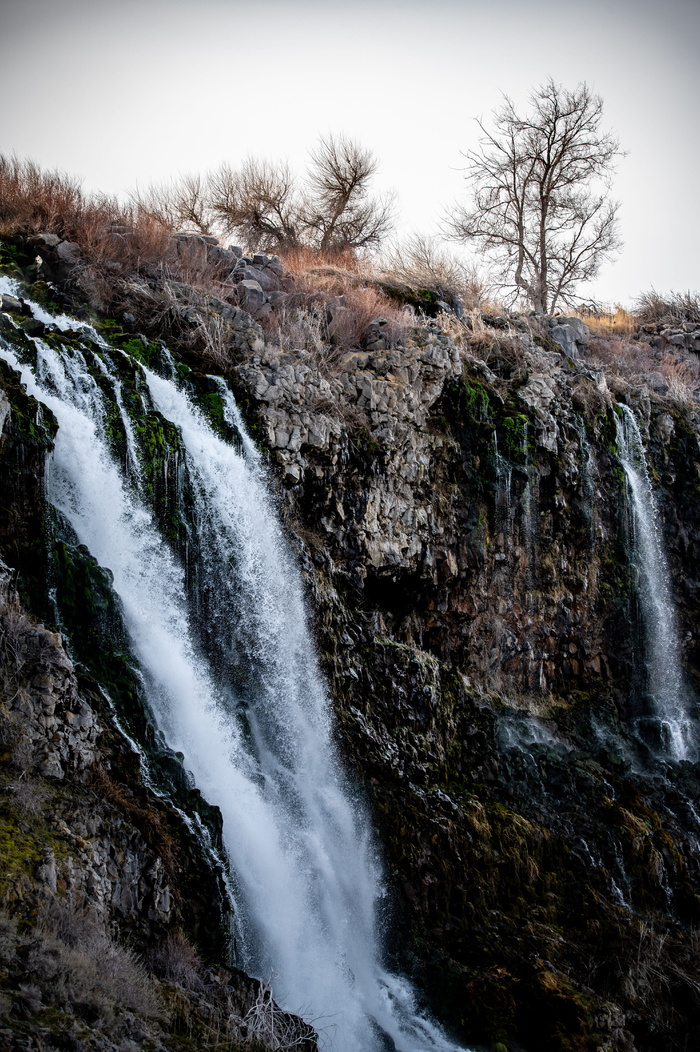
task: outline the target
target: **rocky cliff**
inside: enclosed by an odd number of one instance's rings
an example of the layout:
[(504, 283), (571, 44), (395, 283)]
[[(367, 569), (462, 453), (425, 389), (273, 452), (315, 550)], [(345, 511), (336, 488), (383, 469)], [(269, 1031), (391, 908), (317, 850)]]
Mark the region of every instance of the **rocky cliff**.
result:
[(699, 421), (696, 407), (676, 405), (663, 385), (610, 379), (583, 357), (572, 358), (551, 338), (558, 328), (500, 318), (497, 328), (451, 333), (426, 323), (405, 345), (348, 354), (331, 373), (302, 353), (269, 348), (238, 366), (238, 379), (277, 471), (285, 515), (298, 540), (315, 612), (319, 644), (335, 697), (344, 752), (371, 800), (398, 904), (389, 925), (396, 953), (425, 988), (435, 1009), (468, 1040), (545, 1049), (687, 1049), (698, 1024), (697, 946), (698, 884), (697, 765), (664, 762), (643, 739), (645, 635), (630, 548), (627, 499), (615, 421), (617, 398), (633, 407), (643, 428), (667, 551), (687, 677), (697, 678), (697, 588)]
[[(169, 345), (195, 369), (182, 374), (206, 399), (206, 375), (217, 357), (267, 458), (282, 512), (305, 575), (318, 646), (335, 704), (340, 747), (371, 808), (392, 894), (386, 934), (397, 966), (412, 975), (433, 1011), (465, 1042), (495, 1049), (688, 1051), (700, 1024), (700, 827), (696, 754), (669, 755), (649, 695), (649, 620), (643, 612), (628, 489), (621, 460), (620, 404), (632, 409), (641, 429), (668, 566), (679, 653), (686, 681), (688, 726), (695, 720), (700, 585), (694, 575), (700, 537), (700, 415), (693, 397), (680, 398), (653, 369), (637, 376), (599, 367), (580, 324), (556, 318), (422, 316), (398, 336), (377, 316), (354, 348), (303, 350), (270, 342), (242, 307), (169, 286)], [(217, 855), (217, 816), (191, 792), (178, 761), (150, 735), (123, 647), (107, 575), (53, 522), (41, 498), (41, 475), (55, 426), (6, 370), (3, 379), (1, 555), (17, 575), (24, 610), (5, 574), (3, 618), (3, 857), (8, 868), (2, 895), (8, 920), (4, 982), (9, 1041), (50, 1044), (60, 1032), (84, 1042), (90, 1029), (124, 1050), (148, 1039), (176, 1048), (181, 1036), (233, 1016), (243, 1024), (230, 1041), (246, 1041), (245, 1018), (260, 1002), (260, 988), (196, 962), (223, 963), (226, 905)], [(148, 958), (151, 1002), (132, 1004), (115, 986), (100, 995), (117, 1018), (95, 1024), (79, 995), (53, 1005), (39, 965), (58, 938), (68, 955), (85, 923), (116, 956), (127, 939)], [(159, 328), (143, 304), (165, 294), (155, 278), (126, 296), (123, 314), (103, 330), (130, 354), (151, 354)], [(59, 635), (33, 620), (53, 621), (48, 581), (59, 587), (74, 668)], [(154, 479), (161, 479), (177, 437), (153, 430)], [(144, 778), (125, 732), (145, 740), (160, 794)], [(15, 342), (38, 324), (19, 303), (6, 302)], [(208, 857), (181, 815), (199, 813), (211, 850)], [(248, 283), (270, 260), (229, 260)], [(168, 515), (167, 490), (154, 485), (154, 508)], [(651, 333), (660, 357), (671, 339)], [(67, 273), (52, 271), (54, 297)], [(212, 317), (224, 320), (213, 345)], [(256, 309), (274, 307), (267, 291)]]

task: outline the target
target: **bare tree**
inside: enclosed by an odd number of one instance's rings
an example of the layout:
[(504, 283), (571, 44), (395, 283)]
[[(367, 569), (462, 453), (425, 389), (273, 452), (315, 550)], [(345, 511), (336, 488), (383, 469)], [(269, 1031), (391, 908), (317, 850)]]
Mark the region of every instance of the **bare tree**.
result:
[(321, 138), (317, 149), (312, 152), (303, 209), (307, 238), (324, 253), (331, 253), (347, 249), (375, 247), (385, 238), (392, 226), (393, 197), (369, 197), (369, 185), (378, 168), (378, 163), (370, 151), (351, 139), (329, 135)]
[(144, 191), (136, 191), (131, 197), (140, 210), (163, 225), (175, 229), (194, 230), (203, 234), (210, 234), (214, 219), (209, 200), (208, 187), (198, 174), (187, 174), (163, 184), (152, 184)]
[(211, 208), (219, 224), (227, 233), (239, 235), (248, 247), (275, 251), (296, 247), (300, 242), (300, 198), (293, 176), (286, 164), (250, 158), (237, 171), (224, 163), (208, 177), (208, 191)]
[(210, 209), (219, 227), (242, 240), (248, 248), (270, 251), (282, 251), (308, 245), (330, 254), (350, 249), (376, 246), (387, 234), (391, 226), (393, 198), (370, 197), (369, 185), (378, 165), (370, 152), (352, 140), (329, 136), (321, 139), (318, 147), (311, 155), (311, 162), (305, 180), (299, 184), (286, 164), (250, 158), (237, 171), (225, 164), (207, 177), (207, 197)]
[(549, 80), (530, 95), (531, 113), (521, 117), (509, 97), (494, 115), (494, 130), (489, 132), (481, 121), (477, 121), (484, 135), (478, 150), (468, 152), (467, 176), (474, 196), (469, 207), (457, 206), (447, 223), (452, 237), (478, 244), (495, 265), (501, 289), (511, 291), (514, 299), (522, 295), (537, 311), (553, 311), (560, 302), (572, 306), (576, 301), (576, 286), (596, 275), (602, 263), (620, 247), (617, 231), (618, 204), (609, 199), (610, 179), (617, 157), (622, 156), (617, 138), (600, 130), (603, 102), (583, 83), (571, 92)]

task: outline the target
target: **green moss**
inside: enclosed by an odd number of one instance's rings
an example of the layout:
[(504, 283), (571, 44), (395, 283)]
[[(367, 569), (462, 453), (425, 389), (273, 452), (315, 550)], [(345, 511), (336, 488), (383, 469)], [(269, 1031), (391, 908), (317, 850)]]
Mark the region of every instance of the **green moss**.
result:
[(434, 289), (405, 285), (397, 285), (386, 282), (377, 282), (377, 287), (390, 299), (402, 306), (408, 306), (429, 317), (435, 317), (441, 310), (441, 297)]
[(465, 377), (463, 391), (463, 397), (464, 405), (468, 419), (472, 422), (484, 423), (491, 420), (492, 413), (491, 408), (491, 402), (488, 389), (483, 383), (471, 382)]
[(0, 238), (0, 272), (4, 273), (11, 277), (23, 280), (25, 271), (34, 261), (34, 256), (25, 239), (18, 236), (4, 235)]
[(529, 428), (528, 417), (521, 413), (502, 417), (498, 424), (499, 447), (501, 454), (513, 463), (521, 463), (527, 461), (531, 451), (532, 438)]
[[(66, 842), (45, 817), (51, 813), (51, 806), (46, 804), (41, 813), (24, 814), (14, 804), (8, 787), (13, 780), (5, 771), (0, 776), (0, 785), (4, 791), (0, 800), (0, 900), (4, 900), (22, 877), (35, 878), (36, 870), (48, 850), (52, 851), (56, 859), (60, 860), (69, 856), (70, 851)], [(42, 781), (40, 788), (45, 798), (54, 795), (48, 783)]]

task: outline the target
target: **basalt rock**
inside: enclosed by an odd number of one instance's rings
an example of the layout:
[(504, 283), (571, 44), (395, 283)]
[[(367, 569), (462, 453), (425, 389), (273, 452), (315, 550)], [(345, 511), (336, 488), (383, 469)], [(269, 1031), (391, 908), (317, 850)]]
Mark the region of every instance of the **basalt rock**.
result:
[[(369, 795), (386, 852), (390, 883), (399, 903), (391, 927), (396, 958), (423, 987), (434, 1009), (467, 1042), (532, 1049), (646, 1052), (686, 1048), (700, 1021), (695, 930), (700, 917), (696, 764), (659, 762), (635, 735), (643, 631), (625, 531), (625, 488), (616, 442), (614, 399), (601, 372), (585, 363), (585, 332), (571, 329), (574, 346), (560, 350), (555, 325), (547, 337), (508, 325), (509, 337), (479, 333), (460, 347), (437, 328), (423, 327), (405, 347), (348, 354), (332, 367), (306, 353), (267, 350), (237, 368), (241, 394), (276, 466), (282, 506), (298, 542), (346, 756)], [(693, 570), (700, 540), (700, 435), (697, 415), (646, 389), (626, 393), (643, 421), (671, 568), (687, 677), (698, 679), (698, 584)]]

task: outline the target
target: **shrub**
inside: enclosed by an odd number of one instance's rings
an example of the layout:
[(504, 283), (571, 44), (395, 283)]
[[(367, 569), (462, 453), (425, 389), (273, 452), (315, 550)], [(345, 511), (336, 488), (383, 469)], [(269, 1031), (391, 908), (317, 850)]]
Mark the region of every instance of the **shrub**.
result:
[(208, 175), (205, 194), (206, 206), (222, 231), (240, 237), (248, 249), (278, 252), (305, 247), (316, 248), (326, 255), (343, 254), (349, 250), (377, 247), (384, 239), (392, 226), (393, 197), (370, 197), (369, 186), (378, 166), (371, 152), (346, 136), (320, 137), (303, 180), (298, 180), (286, 163), (250, 158), (236, 171), (226, 164)]
[(116, 942), (89, 906), (82, 909), (70, 902), (51, 899), (43, 908), (33, 935), (28, 961), (28, 968), (35, 982), (41, 985), (47, 998), (78, 1006), (91, 1015), (109, 1018), (116, 1007), (133, 1011), (148, 1017), (162, 1016), (162, 1008), (154, 986), (144, 966), (132, 950)]
[(689, 290), (683, 294), (671, 292), (667, 297), (657, 293), (653, 288), (648, 292), (640, 294), (635, 302), (634, 309), (635, 316), (640, 324), (652, 324), (673, 326), (685, 323), (700, 324), (700, 294)]
[(78, 180), (59, 171), (44, 171), (32, 160), (20, 161), (16, 156), (8, 157), (0, 154), (0, 233), (31, 233), (43, 230), (49, 230), (63, 237), (86, 208), (86, 201)]
[(172, 931), (152, 955), (151, 960), (156, 973), (188, 990), (200, 990), (204, 988), (203, 971), (200, 959), (195, 949), (180, 931)]
[[(317, 361), (331, 371), (337, 367), (348, 351), (363, 349), (371, 322), (381, 321), (381, 333), (388, 347), (400, 346), (415, 328), (416, 320), (412, 313), (395, 305), (377, 289), (367, 285), (344, 281), (340, 270), (319, 280), (307, 272), (298, 283), (298, 290), (289, 296), (284, 308), (262, 322), (263, 329), (270, 340), (285, 349), (301, 348), (310, 351)], [(317, 287), (325, 284), (326, 289)]]
[(588, 353), (593, 363), (602, 368), (614, 393), (620, 393), (630, 386), (650, 385), (655, 389), (657, 397), (682, 408), (688, 408), (697, 404), (700, 387), (700, 362), (672, 352), (668, 349), (664, 352), (641, 339), (635, 340), (626, 335), (612, 338), (595, 337), (590, 340)]
[(437, 238), (415, 235), (406, 241), (395, 246), (382, 262), (382, 269), (385, 280), (398, 286), (404, 284), (410, 287), (428, 289), (435, 292), (439, 298), (451, 306), (458, 304), (467, 311), (495, 308), (498, 313), (498, 307), (489, 301), (490, 288), (473, 263), (464, 261), (445, 248)]

